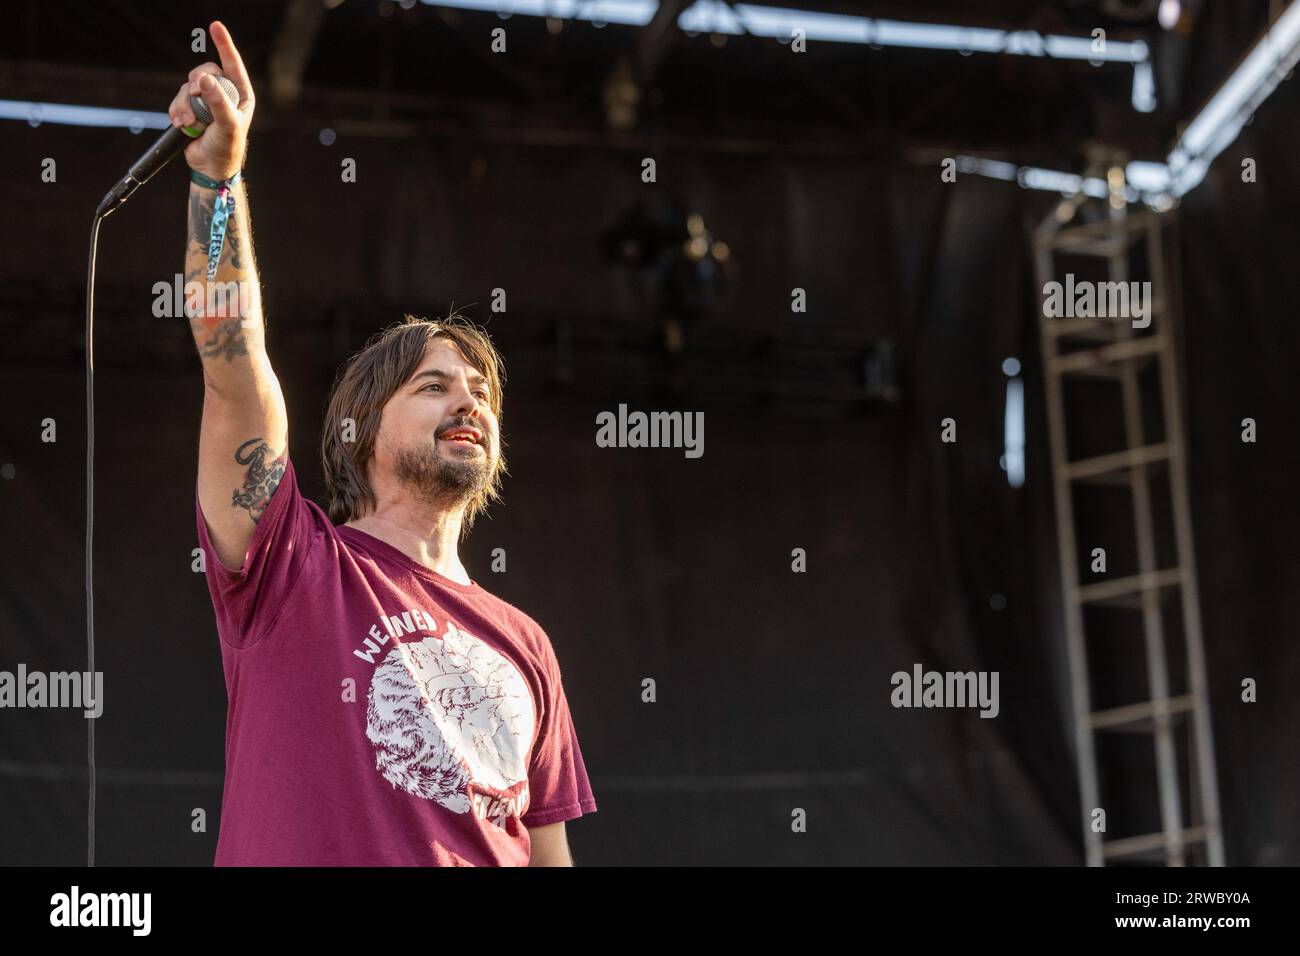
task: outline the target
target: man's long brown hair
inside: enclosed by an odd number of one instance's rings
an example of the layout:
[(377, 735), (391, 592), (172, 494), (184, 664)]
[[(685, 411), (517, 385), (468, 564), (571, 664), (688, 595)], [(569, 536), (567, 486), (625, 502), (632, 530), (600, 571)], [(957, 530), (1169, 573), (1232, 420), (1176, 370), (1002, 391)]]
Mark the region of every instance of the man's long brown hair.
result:
[[(384, 407), (395, 393), (415, 374), (437, 336), (445, 336), (489, 382), (489, 404), (497, 419), (500, 434), (505, 373), (503, 360), (485, 330), (454, 310), (444, 319), (429, 320), (405, 313), (404, 318), (372, 336), (361, 351), (351, 356), (340, 370), (330, 394), (323, 429), (322, 455), (329, 518), (337, 525), (362, 516), (377, 507), (376, 496), (367, 475), (367, 465), (372, 457)], [(500, 496), (502, 477), (507, 474), (504, 456), (505, 439), (499, 439), (501, 451), (490, 483), (467, 503), (462, 525), (462, 539), (478, 515)], [(348, 419), (352, 422), (350, 441), (344, 441)]]

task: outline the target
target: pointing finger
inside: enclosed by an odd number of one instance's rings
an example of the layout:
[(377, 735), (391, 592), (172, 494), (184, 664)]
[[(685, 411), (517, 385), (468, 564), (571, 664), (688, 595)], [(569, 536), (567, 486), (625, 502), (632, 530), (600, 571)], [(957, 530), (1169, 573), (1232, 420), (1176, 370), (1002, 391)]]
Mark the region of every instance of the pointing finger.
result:
[(252, 85), (244, 64), (229, 32), (220, 21), (214, 21), (210, 26), (210, 33), (217, 47), (221, 60), (223, 72), (234, 84), (240, 95), (241, 105), (250, 102), (253, 97)]

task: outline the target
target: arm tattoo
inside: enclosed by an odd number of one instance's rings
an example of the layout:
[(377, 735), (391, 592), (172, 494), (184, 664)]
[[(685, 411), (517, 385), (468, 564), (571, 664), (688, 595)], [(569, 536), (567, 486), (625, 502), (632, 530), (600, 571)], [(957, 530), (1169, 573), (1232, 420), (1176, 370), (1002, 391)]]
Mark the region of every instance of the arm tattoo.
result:
[(285, 471), (288, 449), (277, 458), (271, 459), (272, 449), (259, 436), (243, 443), (235, 453), (235, 461), (242, 465), (249, 465), (242, 488), (234, 490), (231, 506), (246, 509), (255, 525), (263, 515), (269, 502)]
[(225, 357), (229, 361), (233, 361), (235, 356), (248, 355), (242, 318), (237, 315), (225, 319), (213, 320), (202, 317), (192, 320), (192, 326), (197, 331), (206, 327), (212, 333), (209, 339), (198, 346), (201, 359)]
[(190, 199), (190, 212), (193, 232), (191, 240), (198, 244), (205, 253), (208, 247), (211, 229), (211, 220), (215, 195), (208, 196), (196, 189), (192, 189)]
[(242, 203), (236, 206), (235, 214), (228, 219), (223, 255), (227, 249), (230, 254), (230, 262), (235, 269), (240, 270), (244, 269), (241, 253), (242, 243), (238, 225), (238, 219), (243, 207)]

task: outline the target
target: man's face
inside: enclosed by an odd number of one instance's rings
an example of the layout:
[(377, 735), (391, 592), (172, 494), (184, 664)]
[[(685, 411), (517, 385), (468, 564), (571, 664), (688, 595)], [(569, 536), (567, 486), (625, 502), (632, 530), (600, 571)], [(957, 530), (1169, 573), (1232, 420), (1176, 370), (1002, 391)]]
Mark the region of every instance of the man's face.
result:
[(451, 342), (437, 337), (414, 375), (396, 391), (384, 409), (373, 461), (378, 475), (389, 475), (424, 503), (448, 509), (466, 501), (490, 484), (500, 456), (497, 420), (491, 409), (488, 382)]

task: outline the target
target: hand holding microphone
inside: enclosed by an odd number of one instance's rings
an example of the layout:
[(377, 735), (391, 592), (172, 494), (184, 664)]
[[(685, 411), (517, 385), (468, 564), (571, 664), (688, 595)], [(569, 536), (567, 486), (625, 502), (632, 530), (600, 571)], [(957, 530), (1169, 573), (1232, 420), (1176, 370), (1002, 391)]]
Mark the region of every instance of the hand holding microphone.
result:
[(242, 168), (255, 101), (252, 86), (241, 58), (228, 31), (220, 21), (210, 25), (210, 34), (220, 54), (221, 66), (209, 61), (194, 68), (167, 110), (173, 123), (104, 198), (97, 212), (101, 216), (108, 215), (182, 150), (191, 169), (218, 182), (227, 180)]
[(253, 89), (241, 58), (227, 29), (218, 21), (211, 24), (210, 33), (220, 55), (221, 66), (211, 62), (204, 63), (190, 71), (187, 82), (182, 84), (168, 111), (175, 127), (197, 129), (203, 133), (185, 146), (185, 157), (190, 168), (218, 181), (228, 179), (243, 166), (248, 130), (255, 106)]

